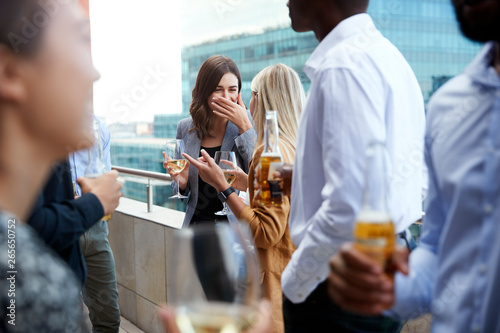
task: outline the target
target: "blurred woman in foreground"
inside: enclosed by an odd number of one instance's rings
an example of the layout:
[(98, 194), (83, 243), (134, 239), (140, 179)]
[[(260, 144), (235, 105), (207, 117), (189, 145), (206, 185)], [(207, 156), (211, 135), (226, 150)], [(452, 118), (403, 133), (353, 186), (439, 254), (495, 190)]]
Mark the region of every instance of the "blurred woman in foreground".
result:
[[(87, 102), (94, 82), (99, 76), (93, 67), (88, 47), (89, 39), (89, 24), (78, 11), (74, 2), (54, 3), (59, 8), (58, 13), (49, 17), (42, 6), (47, 1), (23, 0), (0, 0), (0, 276), (0, 305), (2, 309), (0, 332), (87, 332), (80, 295), (80, 284), (71, 270), (38, 237), (24, 222), (28, 217), (35, 200), (44, 184), (54, 162), (65, 158), (70, 152), (89, 147), (94, 143), (85, 134), (90, 125), (91, 118), (87, 108)], [(43, 14), (47, 21), (34, 33), (27, 35), (26, 21), (34, 25)]]

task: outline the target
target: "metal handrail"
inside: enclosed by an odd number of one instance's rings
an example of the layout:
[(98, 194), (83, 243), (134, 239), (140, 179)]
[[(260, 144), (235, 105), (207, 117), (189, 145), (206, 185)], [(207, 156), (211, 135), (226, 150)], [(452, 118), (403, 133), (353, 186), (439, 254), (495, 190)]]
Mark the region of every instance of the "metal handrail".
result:
[(119, 173), (136, 176), (146, 178), (165, 181), (170, 181), (172, 180), (170, 175), (156, 172), (146, 171), (142, 170), (123, 167), (115, 166), (111, 166), (112, 170), (115, 170), (119, 172)]
[(148, 182), (147, 187), (147, 212), (153, 212), (153, 186), (151, 182), (152, 179), (162, 181), (172, 181), (171, 175), (155, 172), (147, 171), (136, 169), (129, 168), (116, 166), (111, 166), (112, 170), (116, 170), (121, 174), (129, 175), (143, 178), (147, 178)]

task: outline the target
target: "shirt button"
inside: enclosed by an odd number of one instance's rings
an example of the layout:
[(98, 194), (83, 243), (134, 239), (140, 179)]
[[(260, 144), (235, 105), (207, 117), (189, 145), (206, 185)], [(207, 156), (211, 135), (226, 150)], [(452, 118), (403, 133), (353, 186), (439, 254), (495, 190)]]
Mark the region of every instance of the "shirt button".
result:
[(481, 274), (485, 274), (487, 270), (487, 269), (486, 265), (482, 264), (479, 266), (479, 271)]
[(321, 277), (316, 277), (317, 281), (321, 281), (322, 280)]
[(493, 211), (493, 206), (489, 204), (488, 204), (484, 206), (484, 212), (487, 214), (491, 214)]
[(300, 293), (296, 296), (298, 296), (298, 298), (302, 298), (304, 296)]
[(481, 331), (479, 327), (474, 327), (473, 330), (474, 333), (480, 333)]

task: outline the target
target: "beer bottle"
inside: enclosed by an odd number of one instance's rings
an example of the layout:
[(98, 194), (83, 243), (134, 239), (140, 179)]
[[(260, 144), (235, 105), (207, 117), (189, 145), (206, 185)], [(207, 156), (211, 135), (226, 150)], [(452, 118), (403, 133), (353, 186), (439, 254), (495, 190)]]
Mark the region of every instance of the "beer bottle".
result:
[(387, 152), (383, 143), (377, 142), (372, 142), (367, 150), (366, 156), (365, 175), (365, 182), (362, 208), (356, 218), (354, 230), (354, 244), (355, 248), (364, 253), (380, 264), (384, 269), (385, 273), (390, 279), (394, 279), (395, 268), (393, 259), (395, 244), (395, 228), (388, 208), (389, 178), (387, 167)]
[(269, 181), (269, 170), (271, 163), (282, 163), (282, 157), (279, 148), (279, 131), (276, 111), (266, 111), (266, 118), (264, 132), (264, 149), (260, 159), (259, 167), (259, 176), (258, 180), (260, 184), (260, 189), (255, 193), (254, 200), (255, 203), (262, 206), (282, 205), (283, 195), (278, 181)]

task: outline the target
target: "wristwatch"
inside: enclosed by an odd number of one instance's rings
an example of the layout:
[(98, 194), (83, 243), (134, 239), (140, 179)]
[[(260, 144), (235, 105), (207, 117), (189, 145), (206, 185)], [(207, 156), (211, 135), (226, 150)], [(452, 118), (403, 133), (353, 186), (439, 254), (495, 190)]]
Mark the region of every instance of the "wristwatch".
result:
[(220, 201), (223, 202), (227, 201), (228, 197), (233, 193), (235, 192), (235, 190), (232, 186), (225, 190), (226, 191), (221, 192), (217, 195)]

